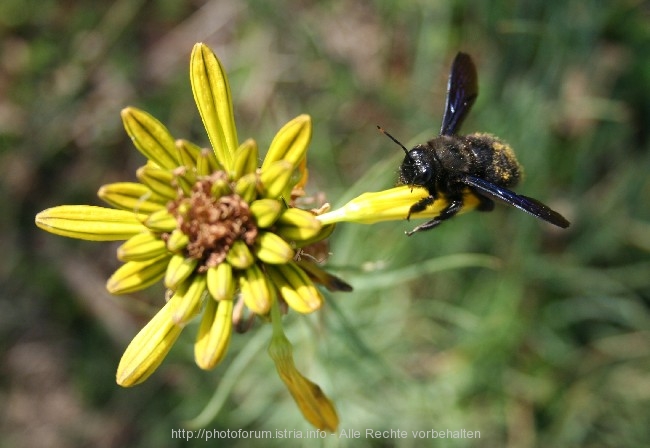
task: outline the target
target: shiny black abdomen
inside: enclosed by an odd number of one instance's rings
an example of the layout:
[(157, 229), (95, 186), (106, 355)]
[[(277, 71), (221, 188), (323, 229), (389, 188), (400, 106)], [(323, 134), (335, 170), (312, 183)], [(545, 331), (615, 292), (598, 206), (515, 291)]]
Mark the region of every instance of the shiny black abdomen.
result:
[(432, 155), (439, 166), (437, 178), (439, 186), (453, 180), (455, 174), (469, 174), (503, 187), (514, 187), (521, 178), (522, 171), (510, 146), (492, 135), (478, 133), (462, 136), (440, 136), (431, 140), (426, 144), (433, 150)]

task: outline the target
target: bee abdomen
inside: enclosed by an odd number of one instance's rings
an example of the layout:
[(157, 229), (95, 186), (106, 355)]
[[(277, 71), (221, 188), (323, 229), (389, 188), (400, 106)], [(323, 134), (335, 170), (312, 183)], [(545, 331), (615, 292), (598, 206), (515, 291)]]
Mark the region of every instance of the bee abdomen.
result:
[(505, 142), (492, 135), (484, 133), (477, 133), (465, 136), (473, 154), (479, 162), (477, 165), (483, 167), (484, 173), (478, 173), (486, 180), (504, 187), (511, 187), (516, 185), (519, 181), (522, 175), (522, 170), (511, 147)]

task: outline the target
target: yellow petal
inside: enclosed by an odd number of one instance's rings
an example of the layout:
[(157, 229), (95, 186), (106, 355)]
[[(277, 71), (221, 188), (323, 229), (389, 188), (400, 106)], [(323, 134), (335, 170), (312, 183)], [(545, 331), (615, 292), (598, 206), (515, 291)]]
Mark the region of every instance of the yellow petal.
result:
[[(367, 224), (390, 220), (405, 220), (411, 206), (429, 195), (428, 191), (421, 187), (411, 187), (405, 185), (382, 191), (365, 193), (350, 201), (341, 208), (316, 216), (321, 223), (328, 224), (339, 222), (353, 222)], [(437, 200), (424, 211), (412, 214), (411, 219), (436, 217), (449, 203), (443, 196)], [(479, 202), (475, 195), (467, 193), (464, 196), (464, 205), (460, 213), (466, 212), (475, 208)]]
[(142, 222), (147, 219), (147, 215), (139, 214), (129, 211), (94, 206), (80, 205), (63, 205), (44, 210), (36, 215), (35, 222), (38, 227), (53, 234), (86, 240), (99, 241), (108, 241), (125, 240), (140, 232), (147, 231)]
[(177, 189), (171, 184), (175, 182), (173, 172), (163, 169), (153, 164), (149, 163), (146, 165), (139, 168), (136, 172), (136, 177), (144, 184), (157, 194), (169, 200), (176, 198), (177, 194)]
[(201, 148), (188, 140), (180, 139), (176, 141), (176, 146), (178, 150), (178, 156), (179, 160), (183, 166), (190, 168), (195, 168), (197, 161), (199, 155), (201, 151)]
[(117, 249), (117, 256), (120, 261), (145, 261), (160, 257), (168, 252), (166, 243), (158, 236), (150, 232), (143, 232), (133, 236)]
[[(207, 149), (203, 149), (197, 145), (187, 140), (180, 139), (175, 142), (179, 152), (179, 159), (182, 163), (182, 165), (190, 169), (195, 168), (198, 175), (208, 175), (216, 171), (224, 170), (219, 164), (213, 151)], [(200, 159), (203, 166), (199, 169), (199, 161)]]
[(328, 225), (323, 225), (317, 233), (311, 237), (305, 238), (298, 238), (302, 232), (295, 233), (295, 230), (290, 227), (277, 227), (276, 233), (289, 241), (291, 241), (294, 247), (299, 248), (303, 248), (318, 242), (327, 238), (332, 234), (337, 224), (330, 224)]
[(168, 254), (155, 259), (144, 261), (130, 261), (124, 264), (119, 268), (115, 272), (108, 280), (106, 286), (107, 290), (113, 294), (125, 294), (144, 289), (159, 281), (163, 277), (167, 267), (170, 257)]
[(201, 304), (201, 300), (206, 289), (206, 279), (205, 275), (196, 275), (193, 279), (189, 280), (176, 291), (174, 297), (180, 296), (183, 299), (179, 302), (175, 311), (172, 315), (172, 320), (176, 325), (183, 326), (191, 320), (199, 310)]
[(233, 193), (233, 190), (230, 183), (225, 179), (216, 179), (213, 184), (210, 190), (211, 193), (214, 198), (219, 198), (223, 196), (229, 195)]
[(130, 182), (119, 182), (101, 186), (97, 194), (100, 198), (112, 206), (124, 210), (142, 213), (150, 213), (164, 208), (168, 200), (153, 192), (147, 186), (140, 183)]
[(236, 183), (234, 188), (234, 192), (238, 194), (243, 200), (249, 203), (254, 200), (257, 194), (258, 176), (254, 173), (249, 173), (239, 178)]
[(220, 301), (223, 300), (232, 300), (235, 290), (235, 279), (234, 279), (232, 266), (228, 263), (221, 263), (214, 267), (210, 267), (207, 271), (206, 275), (207, 279), (207, 288), (214, 300)]
[(268, 313), (271, 306), (272, 296), (273, 290), (270, 286), (267, 278), (263, 271), (254, 263), (239, 276), (239, 284), (242, 297), (246, 306), (253, 312), (259, 315), (264, 315)]
[(275, 224), (277, 228), (276, 233), (287, 240), (299, 242), (306, 240), (310, 240), (315, 237), (318, 236), (323, 226), (316, 216), (308, 211), (294, 207), (285, 210), (280, 216)]
[(295, 311), (305, 314), (310, 313), (320, 308), (324, 300), (321, 294), (304, 271), (293, 262), (284, 264), (267, 266), (267, 272), (272, 282), (275, 286), (286, 303)]
[(191, 276), (198, 264), (199, 260), (194, 258), (186, 257), (182, 254), (175, 254), (170, 259), (167, 267), (164, 281), (164, 285), (169, 289), (176, 290), (179, 285)]
[(283, 209), (284, 205), (278, 200), (269, 198), (267, 199), (260, 199), (255, 201), (250, 204), (250, 210), (255, 218), (257, 226), (261, 228), (267, 228), (274, 224)]
[(195, 358), (195, 362), (201, 369), (208, 370), (214, 368), (223, 358), (227, 351), (231, 337), (232, 329), (233, 300), (228, 300), (220, 301), (208, 300), (205, 308), (194, 348)]
[(235, 240), (232, 245), (226, 256), (226, 261), (231, 264), (234, 268), (241, 269), (246, 269), (256, 260), (246, 244), (243, 240)]
[(175, 229), (170, 233), (166, 243), (167, 247), (170, 251), (174, 252), (178, 252), (185, 248), (190, 242), (189, 237), (183, 232), (179, 229)]
[(227, 172), (230, 172), (233, 164), (233, 156), (238, 145), (236, 130), (233, 114), (231, 94), (227, 77), (218, 59), (209, 47), (202, 43), (196, 43), (193, 49), (190, 64), (190, 77), (194, 98), (217, 159)]
[(295, 118), (282, 127), (275, 136), (270, 146), (262, 166), (262, 170), (266, 169), (272, 164), (280, 160), (284, 160), (291, 163), (295, 168), (304, 159), (311, 139), (312, 131), (312, 125), (310, 115), (303, 114)]
[(170, 232), (177, 228), (177, 222), (175, 217), (165, 208), (152, 213), (146, 219), (144, 225), (148, 228), (154, 231), (161, 232)]
[(196, 171), (199, 176), (207, 176), (214, 172), (215, 170), (213, 166), (215, 164), (219, 165), (219, 162), (216, 161), (216, 157), (214, 151), (210, 151), (209, 149), (201, 149), (201, 150), (197, 158), (196, 167)]
[(290, 162), (283, 160), (279, 160), (262, 169), (259, 178), (263, 192), (263, 196), (267, 198), (278, 198), (288, 191), (290, 194), (290, 189), (294, 167)]
[(265, 263), (272, 264), (279, 264), (286, 263), (294, 257), (295, 253), (289, 243), (274, 233), (270, 232), (260, 232), (256, 240), (254, 249), (258, 259)]
[(154, 162), (163, 168), (171, 170), (180, 165), (176, 159), (177, 150), (174, 139), (164, 125), (148, 113), (133, 107), (129, 107), (122, 110), (121, 114), (125, 128), (137, 149), (148, 159)]
[(162, 362), (183, 329), (173, 323), (171, 317), (182, 298), (172, 298), (147, 324), (134, 338), (125, 351), (121, 359), (117, 370), (116, 381), (120, 386), (129, 387), (136, 385), (146, 380)]
[(258, 148), (256, 142), (252, 139), (248, 139), (243, 142), (235, 152), (233, 164), (233, 170), (231, 174), (231, 178), (236, 180), (237, 179), (244, 175), (254, 173), (258, 166)]

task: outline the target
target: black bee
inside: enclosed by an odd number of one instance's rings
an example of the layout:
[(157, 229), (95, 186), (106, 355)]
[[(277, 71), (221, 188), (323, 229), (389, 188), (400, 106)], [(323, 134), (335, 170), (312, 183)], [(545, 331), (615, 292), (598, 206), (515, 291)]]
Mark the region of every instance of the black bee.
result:
[(490, 212), (494, 207), (494, 199), (502, 201), (561, 228), (567, 228), (570, 224), (564, 217), (535, 199), (515, 193), (507, 188), (516, 186), (522, 175), (522, 170), (510, 146), (492, 135), (481, 133), (460, 136), (456, 134), (479, 94), (476, 68), (470, 56), (459, 51), (453, 62), (448, 82), (447, 95), (440, 135), (423, 144), (418, 144), (409, 151), (399, 141), (379, 127), (380, 131), (402, 147), (406, 154), (399, 171), (399, 183), (411, 186), (422, 186), (428, 190), (429, 195), (411, 206), (407, 218), (414, 213), (424, 211), (441, 193), (449, 203), (435, 218), (414, 228), (408, 235), (433, 228), (457, 214), (464, 206), (463, 195), (469, 193), (477, 197), (480, 201), (477, 210)]

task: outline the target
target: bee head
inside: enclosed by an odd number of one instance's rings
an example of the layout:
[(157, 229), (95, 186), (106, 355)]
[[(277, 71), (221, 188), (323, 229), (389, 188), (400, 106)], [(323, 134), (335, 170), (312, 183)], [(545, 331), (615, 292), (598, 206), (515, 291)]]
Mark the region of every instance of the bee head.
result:
[(430, 160), (433, 153), (432, 149), (425, 145), (420, 144), (416, 146), (409, 151), (403, 144), (381, 127), (377, 126), (378, 130), (385, 135), (402, 148), (406, 155), (400, 167), (399, 180), (399, 184), (414, 185), (418, 185), (427, 187), (435, 175), (436, 167), (435, 160)]
[(427, 186), (435, 176), (435, 166), (431, 161), (429, 155), (430, 150), (424, 145), (418, 145), (407, 152), (400, 168), (400, 181), (405, 184)]

